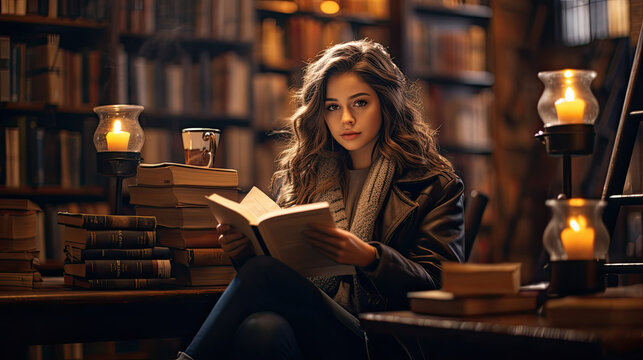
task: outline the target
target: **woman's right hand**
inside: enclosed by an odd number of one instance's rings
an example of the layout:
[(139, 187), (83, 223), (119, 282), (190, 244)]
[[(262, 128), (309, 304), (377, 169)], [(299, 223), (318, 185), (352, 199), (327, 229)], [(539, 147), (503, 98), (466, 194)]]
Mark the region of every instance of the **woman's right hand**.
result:
[(220, 224), (216, 227), (219, 234), (219, 242), (222, 248), (229, 257), (235, 260), (244, 260), (255, 255), (250, 244), (250, 239), (235, 229), (231, 225), (225, 224)]

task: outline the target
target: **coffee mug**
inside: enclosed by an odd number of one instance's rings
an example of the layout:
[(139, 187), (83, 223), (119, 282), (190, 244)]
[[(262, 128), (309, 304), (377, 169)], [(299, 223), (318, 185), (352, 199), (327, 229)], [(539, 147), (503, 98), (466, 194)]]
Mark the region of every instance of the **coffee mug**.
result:
[(215, 156), (219, 141), (220, 135), (220, 130), (211, 128), (186, 128), (182, 130), (182, 139), (186, 164), (191, 165), (207, 167), (213, 167)]

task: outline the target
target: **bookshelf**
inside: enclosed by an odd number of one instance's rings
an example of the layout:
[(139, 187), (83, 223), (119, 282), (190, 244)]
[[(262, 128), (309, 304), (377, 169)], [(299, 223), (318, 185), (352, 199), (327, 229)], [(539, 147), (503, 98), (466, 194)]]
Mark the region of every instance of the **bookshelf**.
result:
[[(493, 105), (494, 99), (493, 90), (495, 79), (490, 63), (491, 23), (493, 13), (488, 1), (407, 0), (391, 3), (391, 39), (391, 52), (409, 78), (417, 81), (422, 89), (426, 115), (434, 128), (439, 129), (440, 150), (454, 165), (464, 182), (467, 191), (476, 190), (484, 193), (493, 198), (495, 193), (494, 176)], [(489, 234), (495, 211), (493, 201), (487, 208), (477, 242), (485, 242), (484, 237)]]

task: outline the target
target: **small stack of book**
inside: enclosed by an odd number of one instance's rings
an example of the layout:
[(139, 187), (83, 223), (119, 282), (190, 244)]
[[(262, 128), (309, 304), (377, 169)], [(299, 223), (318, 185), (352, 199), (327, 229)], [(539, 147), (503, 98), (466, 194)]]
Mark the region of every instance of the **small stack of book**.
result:
[(161, 163), (159, 164), (143, 164), (138, 167), (136, 181), (136, 185), (129, 186), (130, 196), (130, 204), (136, 205), (136, 214), (142, 216), (155, 216), (158, 222), (157, 240), (160, 245), (169, 247), (173, 256), (173, 272), (179, 284), (189, 286), (202, 286), (227, 285), (234, 277), (236, 273), (229, 258), (225, 255), (218, 242), (217, 222), (208, 207), (206, 197), (214, 193), (235, 201), (238, 193), (238, 175), (236, 170), (232, 169), (209, 168), (175, 163)]
[(156, 219), (152, 217), (117, 215), (102, 215), (58, 212), (57, 222), (61, 225), (61, 234), (64, 241), (65, 260), (64, 269), (64, 281), (67, 286), (92, 289), (133, 289), (166, 287), (176, 284), (175, 279), (171, 278), (171, 265), (169, 248), (155, 247), (156, 239)]
[(520, 291), (520, 263), (506, 263), (484, 264), (460, 263), (447, 262), (443, 264), (442, 277), (443, 289), (439, 290), (408, 292), (408, 296), (410, 308), (413, 312), (425, 314), (451, 316), (473, 316), (504, 313), (533, 311), (537, 309), (538, 292), (534, 291)]
[(38, 286), (42, 279), (40, 273), (33, 267), (39, 264), (38, 253), (36, 249), (37, 223), (37, 213), (42, 210), (31, 201), (24, 199), (0, 199), (0, 289), (7, 290), (31, 289)]

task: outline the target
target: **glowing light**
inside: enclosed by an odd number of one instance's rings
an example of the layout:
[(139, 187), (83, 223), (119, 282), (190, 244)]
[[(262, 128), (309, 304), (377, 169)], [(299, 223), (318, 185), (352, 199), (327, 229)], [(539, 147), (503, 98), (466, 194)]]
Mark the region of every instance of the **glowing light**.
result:
[(322, 1), (320, 5), (320, 9), (323, 13), (328, 14), (335, 14), (339, 12), (340, 8), (339, 4), (335, 1)]

